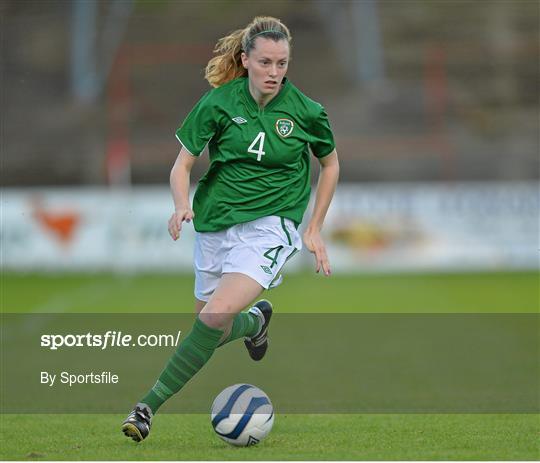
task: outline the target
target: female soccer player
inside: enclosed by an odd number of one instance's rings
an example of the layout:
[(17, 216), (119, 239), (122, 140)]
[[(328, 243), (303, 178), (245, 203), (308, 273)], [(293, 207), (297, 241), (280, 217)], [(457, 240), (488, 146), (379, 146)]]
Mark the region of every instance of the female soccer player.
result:
[[(259, 360), (265, 355), (272, 305), (266, 300), (259, 301), (246, 312), (241, 312), (265, 290), (281, 283), (280, 272), (285, 262), (301, 249), (302, 241), (297, 231), (310, 197), (310, 149), (321, 165), (314, 210), (303, 237), (305, 245), (315, 256), (317, 273), (321, 270), (328, 276), (331, 270), (320, 231), (338, 180), (339, 166), (333, 137), (324, 108), (304, 95), (285, 77), (290, 57), (291, 35), (286, 26), (273, 17), (257, 17), (247, 27), (219, 40), (215, 52), (206, 69), (206, 79), (214, 88), (201, 98), (176, 133), (182, 147), (171, 173), (171, 186), (175, 209), (168, 223), (170, 236), (177, 241), (183, 223), (193, 220), (196, 236), (194, 253), (196, 310), (198, 314), (192, 329), (170, 359), (153, 387), (141, 400), (122, 425), (123, 433), (138, 442), (149, 436), (152, 418), (162, 404), (181, 389), (207, 362), (217, 347), (242, 337), (252, 359)], [(191, 208), (188, 197), (192, 165), (208, 143), (211, 166), (198, 185)]]

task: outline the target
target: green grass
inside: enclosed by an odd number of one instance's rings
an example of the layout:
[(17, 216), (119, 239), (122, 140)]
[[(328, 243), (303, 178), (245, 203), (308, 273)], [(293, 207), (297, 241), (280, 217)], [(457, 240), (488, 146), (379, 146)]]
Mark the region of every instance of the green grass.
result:
[(69, 415), (4, 415), (2, 422), (3, 445), (0, 454), (1, 459), (62, 460), (328, 460), (388, 460), (397, 459), (420, 460), (533, 460), (539, 457), (538, 437), (540, 429), (537, 416), (531, 415), (291, 415), (277, 416), (274, 428), (266, 441), (255, 447), (235, 449), (222, 441), (212, 432), (208, 415), (162, 415), (156, 418), (152, 436), (140, 446), (122, 437), (118, 428), (121, 416)]
[[(279, 312), (307, 312), (426, 313), (453, 312), (465, 313), (498, 312), (536, 312), (539, 308), (539, 275), (533, 272), (511, 273), (496, 273), (361, 275), (356, 276), (334, 275), (328, 278), (313, 274), (286, 275), (284, 284), (267, 293)], [(107, 274), (45, 275), (3, 274), (1, 278), (1, 310), (8, 312), (191, 312), (193, 305), (193, 277), (189, 275), (164, 274), (160, 275), (125, 275)]]
[[(240, 449), (225, 444), (213, 434), (208, 416), (161, 414), (155, 419), (151, 437), (139, 446), (120, 435), (119, 424), (124, 416), (112, 415), (2, 415), (0, 458), (18, 460), (363, 460), (534, 460), (540, 458), (539, 438), (540, 426), (538, 415), (405, 414), (395, 415), (281, 415), (278, 411), (274, 428), (266, 441), (256, 447)], [(502, 273), (443, 274), (367, 275), (350, 276), (338, 275), (327, 278), (311, 274), (287, 275), (284, 285), (268, 294), (279, 312), (311, 312), (422, 313), (537, 312), (539, 308), (539, 276), (534, 272)], [(0, 281), (1, 311), (10, 312), (190, 312), (193, 306), (192, 277), (188, 275), (139, 275), (91, 274), (68, 275), (2, 274)]]

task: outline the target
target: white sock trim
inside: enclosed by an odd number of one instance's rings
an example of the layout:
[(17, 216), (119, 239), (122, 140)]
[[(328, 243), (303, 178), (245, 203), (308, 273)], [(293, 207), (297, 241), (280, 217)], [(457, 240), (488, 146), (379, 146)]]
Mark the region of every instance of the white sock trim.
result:
[(259, 308), (255, 306), (253, 306), (247, 311), (250, 313), (254, 314), (258, 317), (259, 321), (259, 328), (257, 332), (253, 337), (254, 337), (258, 336), (261, 332), (264, 324), (265, 319), (263, 314)]

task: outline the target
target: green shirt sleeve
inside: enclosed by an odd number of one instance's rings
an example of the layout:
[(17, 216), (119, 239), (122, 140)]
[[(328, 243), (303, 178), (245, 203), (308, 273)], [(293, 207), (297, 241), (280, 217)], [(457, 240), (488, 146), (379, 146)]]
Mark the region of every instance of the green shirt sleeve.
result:
[(325, 109), (320, 105), (320, 111), (313, 120), (310, 131), (310, 147), (313, 153), (317, 158), (321, 158), (331, 153), (335, 148), (335, 144), (333, 135)]
[(217, 128), (217, 122), (210, 101), (211, 91), (203, 96), (188, 115), (181, 126), (176, 131), (176, 137), (185, 148), (194, 156), (199, 156), (204, 149), (206, 145), (216, 132)]

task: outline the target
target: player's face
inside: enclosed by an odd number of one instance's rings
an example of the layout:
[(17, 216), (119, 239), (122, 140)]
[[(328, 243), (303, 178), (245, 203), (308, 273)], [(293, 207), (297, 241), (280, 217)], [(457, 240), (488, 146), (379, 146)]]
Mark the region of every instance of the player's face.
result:
[(249, 78), (251, 87), (263, 96), (273, 95), (278, 93), (283, 79), (288, 69), (289, 53), (289, 43), (285, 40), (276, 41), (261, 37), (257, 37), (253, 48), (248, 55), (242, 52), (242, 61), (243, 65), (248, 71)]

